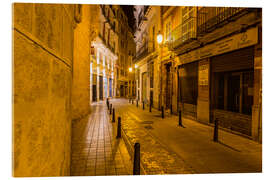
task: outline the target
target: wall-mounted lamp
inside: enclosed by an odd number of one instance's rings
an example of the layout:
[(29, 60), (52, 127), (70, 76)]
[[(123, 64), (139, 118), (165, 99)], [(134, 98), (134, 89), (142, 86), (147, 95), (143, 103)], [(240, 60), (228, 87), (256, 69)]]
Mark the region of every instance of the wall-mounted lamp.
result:
[(161, 44), (163, 40), (163, 37), (161, 33), (160, 32), (159, 30), (157, 37), (157, 40), (158, 44)]

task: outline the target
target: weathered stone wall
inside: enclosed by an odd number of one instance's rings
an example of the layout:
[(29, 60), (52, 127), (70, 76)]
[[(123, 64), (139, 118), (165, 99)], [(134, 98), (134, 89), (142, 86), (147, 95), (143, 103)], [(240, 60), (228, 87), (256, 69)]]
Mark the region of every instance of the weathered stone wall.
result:
[(73, 73), (72, 82), (73, 80), (72, 87), (72, 119), (78, 119), (88, 114), (90, 110), (90, 105), (89, 107), (90, 99), (90, 48), (91, 44), (90, 37), (90, 5), (81, 5), (81, 20), (76, 26), (74, 33), (74, 50)]
[(73, 47), (74, 5), (40, 4), (19, 4), (15, 3), (13, 9), (13, 79), (13, 164), (13, 175), (17, 177), (24, 176), (57, 176), (70, 174), (70, 152), (71, 130), (71, 120), (70, 115), (72, 71)]

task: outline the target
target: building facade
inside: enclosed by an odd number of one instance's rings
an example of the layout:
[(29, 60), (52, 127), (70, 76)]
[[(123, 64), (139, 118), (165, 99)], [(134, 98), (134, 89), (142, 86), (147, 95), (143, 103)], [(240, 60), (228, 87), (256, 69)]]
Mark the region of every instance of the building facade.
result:
[(95, 39), (91, 42), (90, 71), (90, 102), (95, 102), (106, 98), (119, 97), (125, 97), (132, 96), (132, 89), (134, 89), (134, 73), (128, 71), (132, 64), (132, 60), (135, 53), (135, 44), (133, 38), (133, 34), (131, 29), (128, 25), (128, 21), (127, 17), (122, 9), (119, 5), (99, 5), (96, 11), (96, 24), (94, 29), (96, 29), (95, 34), (96, 34)]
[(155, 107), (159, 108), (159, 91), (158, 93), (160, 83), (158, 79), (158, 67), (160, 62), (158, 58), (159, 50), (158, 43), (157, 45), (156, 38), (157, 34), (160, 27), (160, 6), (135, 6), (136, 10), (134, 14), (136, 19), (136, 23), (137, 29), (135, 33), (136, 51), (136, 57), (133, 62), (134, 62), (136, 69), (135, 68), (136, 84), (136, 97), (139, 101), (149, 105), (151, 103)]
[(116, 64), (117, 89), (116, 94), (117, 97), (128, 97), (132, 96), (131, 89), (134, 89), (135, 85), (134, 73), (133, 71), (129, 72), (129, 68), (132, 68), (132, 64), (133, 58), (135, 54), (135, 43), (133, 37), (133, 32), (128, 23), (128, 19), (121, 7), (119, 6), (117, 13), (118, 27), (119, 36), (118, 41), (119, 48), (118, 55), (118, 60)]
[(118, 10), (117, 6), (103, 5), (99, 5), (97, 9), (96, 16), (95, 15), (96, 21), (96, 34), (95, 39), (91, 42), (90, 71), (90, 102), (95, 102), (110, 97), (115, 97), (116, 82), (114, 73), (115, 71), (114, 67), (118, 58), (117, 56), (118, 48), (118, 40), (117, 25), (116, 16), (115, 12)]
[[(163, 106), (167, 110), (171, 109), (175, 114), (181, 111), (182, 117), (192, 119), (202, 123), (212, 125), (217, 118), (221, 127), (226, 130), (261, 142), (261, 123), (262, 65), (262, 26), (261, 9), (257, 8), (206, 7), (184, 7), (162, 6), (160, 9), (160, 28), (156, 30), (163, 36), (163, 41), (158, 47), (158, 56), (154, 62), (157, 61), (158, 66), (154, 66), (154, 72), (160, 72), (157, 74), (154, 73), (154, 78), (161, 84), (157, 87), (158, 98), (153, 98), (159, 108)], [(138, 72), (139, 76), (136, 76), (137, 85), (137, 97), (142, 101), (150, 97), (151, 87), (145, 94), (144, 84), (151, 84), (144, 80), (144, 73), (151, 74), (151, 68), (143, 68), (144, 60), (134, 62), (139, 64)], [(142, 17), (147, 27), (154, 21), (147, 18), (147, 10)], [(137, 46), (137, 57), (140, 53), (140, 41), (136, 38)], [(138, 28), (136, 32), (140, 34)]]
[(93, 23), (91, 18), (94, 14), (91, 8), (95, 9), (96, 6), (72, 4), (51, 4), (29, 3), (13, 3), (13, 24), (12, 28), (13, 38), (13, 126), (13, 148), (12, 152), (13, 160), (13, 176), (18, 177), (61, 176), (70, 176), (72, 120), (85, 116), (90, 112), (89, 99), (89, 63), (91, 35), (92, 30), (91, 26)]

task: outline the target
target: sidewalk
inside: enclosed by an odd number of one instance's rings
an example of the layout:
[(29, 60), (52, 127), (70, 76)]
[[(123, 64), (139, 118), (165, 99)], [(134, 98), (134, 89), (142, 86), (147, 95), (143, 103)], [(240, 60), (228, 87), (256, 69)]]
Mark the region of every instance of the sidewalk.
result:
[(132, 174), (132, 163), (129, 155), (125, 145), (122, 139), (116, 139), (114, 134), (116, 130), (112, 125), (109, 119), (107, 108), (104, 102), (98, 102), (91, 107), (91, 114), (87, 117), (83, 118), (79, 120), (75, 120), (72, 124), (72, 139), (71, 172), (71, 176), (86, 176), (109, 175), (127, 175)]
[(147, 106), (144, 111), (141, 107), (137, 108), (135, 103), (132, 105), (128, 103), (128, 100), (120, 99), (111, 100), (111, 102), (116, 109), (116, 116), (121, 115), (123, 124), (122, 129), (131, 145), (139, 141), (141, 145), (141, 160), (144, 168), (147, 174), (166, 174), (199, 173), (228, 173), (257, 172), (261, 172), (262, 168), (262, 145), (256, 142), (237, 135), (232, 134), (223, 130), (219, 130), (219, 143), (213, 142), (213, 127), (208, 126), (188, 119), (183, 119), (184, 128), (178, 126), (178, 116), (170, 115), (166, 112), (164, 120), (161, 117), (160, 111), (153, 109), (151, 114)]

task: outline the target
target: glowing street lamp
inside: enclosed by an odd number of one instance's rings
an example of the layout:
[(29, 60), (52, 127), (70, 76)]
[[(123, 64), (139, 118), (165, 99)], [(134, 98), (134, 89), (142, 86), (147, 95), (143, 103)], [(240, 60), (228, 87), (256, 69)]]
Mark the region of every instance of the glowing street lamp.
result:
[(136, 65), (135, 63), (135, 69), (139, 68), (138, 67), (137, 63)]
[(163, 40), (163, 37), (161, 33), (160, 34), (160, 30), (157, 36), (157, 40), (158, 44), (161, 44)]
[(129, 72), (132, 72), (132, 67), (129, 67)]

